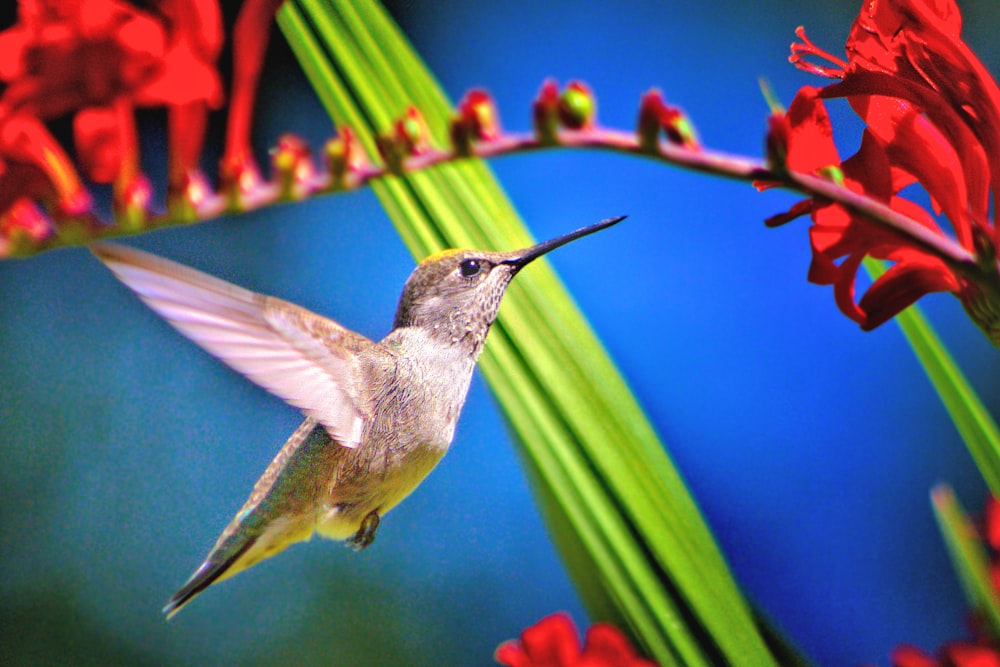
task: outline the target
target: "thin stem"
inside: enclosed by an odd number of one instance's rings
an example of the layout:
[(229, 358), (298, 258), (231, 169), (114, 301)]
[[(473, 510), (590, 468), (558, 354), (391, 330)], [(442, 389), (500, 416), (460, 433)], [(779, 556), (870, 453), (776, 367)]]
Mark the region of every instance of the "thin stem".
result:
[[(606, 128), (595, 128), (586, 130), (562, 130), (557, 134), (555, 143), (543, 142), (531, 134), (504, 134), (493, 140), (473, 143), (470, 156), (487, 159), (557, 147), (602, 150), (640, 156), (687, 169), (743, 181), (770, 181), (781, 187), (838, 203), (879, 225), (905, 237), (922, 250), (939, 258), (955, 272), (982, 283), (983, 271), (971, 253), (951, 239), (934, 233), (916, 221), (893, 210), (885, 204), (819, 177), (793, 172), (778, 172), (769, 168), (760, 160), (705, 149), (693, 150), (663, 141), (653, 151), (643, 148), (634, 132)], [(149, 215), (147, 224), (140, 229), (102, 223), (94, 216), (70, 221), (73, 233), (58, 234), (35, 244), (25, 243), (9, 248), (7, 255), (28, 256), (59, 247), (81, 245), (97, 239), (128, 235), (182, 223), (168, 214)], [(338, 191), (355, 189), (392, 174), (385, 165), (369, 164), (348, 173), (343, 186), (334, 186), (330, 175), (321, 170), (299, 186), (296, 199), (305, 199)], [(400, 169), (409, 174), (426, 170), (441, 164), (466, 159), (450, 150), (432, 149), (403, 159)], [(274, 182), (262, 184), (245, 198), (240, 211), (259, 209), (287, 201)], [(207, 221), (233, 211), (222, 194), (212, 194), (195, 207), (196, 221)]]

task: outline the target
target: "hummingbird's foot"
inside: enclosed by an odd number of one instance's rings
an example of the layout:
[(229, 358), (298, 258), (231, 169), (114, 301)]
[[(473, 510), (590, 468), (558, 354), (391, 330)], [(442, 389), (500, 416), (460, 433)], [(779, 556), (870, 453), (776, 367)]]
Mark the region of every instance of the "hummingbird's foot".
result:
[(364, 517), (357, 533), (346, 541), (350, 544), (355, 551), (359, 551), (367, 547), (374, 541), (377, 529), (380, 522), (380, 517), (377, 510), (373, 510)]

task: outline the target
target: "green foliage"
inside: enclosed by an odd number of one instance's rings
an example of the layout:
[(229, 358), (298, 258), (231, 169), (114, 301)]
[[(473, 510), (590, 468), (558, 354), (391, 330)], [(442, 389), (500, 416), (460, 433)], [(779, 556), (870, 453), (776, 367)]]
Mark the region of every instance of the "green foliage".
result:
[[(994, 496), (1000, 497), (1000, 433), (994, 420), (952, 357), (918, 307), (912, 306), (895, 317), (898, 323), (937, 392)], [(866, 257), (864, 266), (874, 280), (886, 270), (883, 262)]]
[[(592, 615), (631, 630), (652, 657), (664, 665), (777, 664), (696, 506), (635, 399), (572, 300), (546, 263), (537, 261), (510, 289), (481, 361), (481, 369), (506, 414), (554, 538)], [(340, 128), (350, 126), (370, 156), (376, 156), (376, 138), (411, 106), (419, 108), (437, 145), (447, 145), (447, 124), (452, 108), (422, 63), (379, 6), (345, 0), (286, 2), (278, 21), (324, 105)], [(485, 164), (471, 159), (371, 183), (408, 247), (418, 258), (445, 247), (515, 248), (530, 245), (531, 238)]]
[(955, 568), (969, 603), (976, 613), (976, 618), (982, 622), (982, 626), (996, 640), (1000, 639), (1000, 604), (990, 572), (988, 558), (974, 526), (965, 513), (951, 489), (941, 485), (932, 491), (932, 502), (936, 518), (943, 535)]

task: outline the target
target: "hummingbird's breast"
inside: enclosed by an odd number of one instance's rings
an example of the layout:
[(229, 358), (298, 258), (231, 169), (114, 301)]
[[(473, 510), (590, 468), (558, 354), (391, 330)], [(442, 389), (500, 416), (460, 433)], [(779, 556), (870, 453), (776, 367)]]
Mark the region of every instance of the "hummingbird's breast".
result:
[(451, 444), (458, 418), (468, 390), (475, 361), (437, 343), (422, 331), (396, 329), (368, 354), (359, 359), (357, 385), (364, 388), (362, 411), (366, 416), (360, 446), (345, 450), (330, 487), (330, 506), (340, 510), (329, 515), (330, 526), (320, 526), (320, 531), (330, 536), (348, 531), (371, 511), (376, 510), (383, 515), (412, 492), (441, 460)]
[(414, 448), (427, 447), (446, 451), (451, 442), (459, 414), (465, 401), (476, 360), (459, 346), (443, 344), (421, 328), (410, 327), (395, 330), (380, 343), (381, 348), (392, 352), (391, 358), (372, 366), (369, 372), (370, 386), (376, 386), (371, 407), (371, 433), (375, 440), (395, 439), (397, 448), (404, 452)]

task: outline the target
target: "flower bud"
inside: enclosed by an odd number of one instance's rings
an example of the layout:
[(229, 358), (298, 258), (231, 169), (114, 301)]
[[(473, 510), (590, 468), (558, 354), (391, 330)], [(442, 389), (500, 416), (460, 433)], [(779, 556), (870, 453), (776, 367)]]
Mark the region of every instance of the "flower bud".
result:
[(669, 143), (691, 150), (700, 150), (700, 143), (695, 129), (688, 116), (679, 108), (666, 104), (659, 90), (653, 89), (642, 96), (637, 124), (637, 133), (640, 146), (645, 152), (655, 153), (659, 151), (660, 133), (664, 134)]
[(220, 188), (226, 198), (228, 210), (236, 212), (246, 210), (249, 196), (260, 187), (263, 181), (255, 161), (248, 156), (244, 155), (238, 158), (221, 160), (219, 166)]
[(278, 179), (279, 195), (281, 199), (296, 199), (302, 196), (305, 187), (316, 173), (312, 162), (308, 145), (300, 138), (291, 134), (285, 134), (280, 137), (277, 146), (271, 149), (271, 157), (272, 167)]
[(168, 185), (168, 214), (175, 220), (186, 222), (195, 222), (199, 220), (199, 208), (208, 198), (212, 194), (212, 190), (207, 180), (200, 170), (192, 169), (185, 173), (182, 178)]
[(395, 138), (401, 150), (405, 156), (419, 155), (427, 152), (430, 148), (430, 134), (426, 123), (417, 109), (411, 106), (403, 117), (396, 122), (395, 129)]
[(533, 123), (536, 137), (541, 144), (557, 144), (557, 131), (559, 123), (559, 94), (557, 85), (554, 80), (550, 79), (544, 82), (539, 94), (533, 103)]
[(119, 191), (114, 191), (114, 209), (115, 219), (118, 226), (131, 231), (138, 231), (145, 227), (148, 217), (149, 203), (152, 197), (152, 186), (145, 176), (138, 174), (126, 185)]
[(452, 121), (450, 127), (450, 134), (453, 148), (456, 154), (466, 156), (470, 154), (473, 141), (494, 141), (499, 138), (501, 132), (498, 115), (493, 100), (487, 91), (477, 90), (469, 91), (457, 107), (457, 115)]
[(596, 114), (596, 101), (591, 91), (583, 82), (573, 81), (565, 88), (559, 98), (558, 107), (558, 116), (563, 126), (570, 129), (583, 130), (593, 128)]
[(10, 256), (28, 253), (33, 246), (52, 235), (52, 225), (36, 204), (25, 198), (17, 200), (9, 209), (0, 214), (0, 248), (4, 249), (3, 254)]

